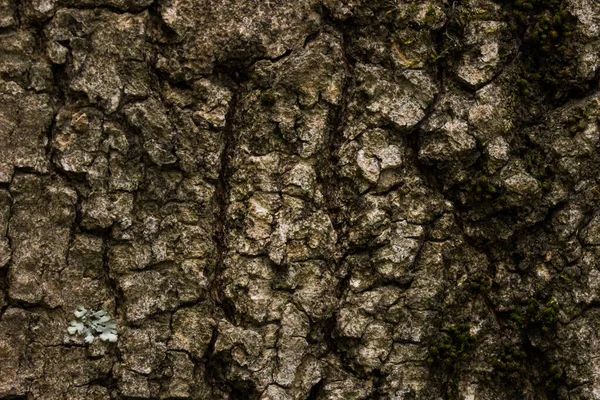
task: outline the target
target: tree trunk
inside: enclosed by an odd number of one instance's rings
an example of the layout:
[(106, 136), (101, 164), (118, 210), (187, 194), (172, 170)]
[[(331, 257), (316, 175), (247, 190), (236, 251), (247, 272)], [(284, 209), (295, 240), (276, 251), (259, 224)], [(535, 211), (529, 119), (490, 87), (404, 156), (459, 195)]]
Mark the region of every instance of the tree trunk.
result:
[[(497, 400), (528, 399), (600, 399), (600, 141), (599, 128), (600, 4), (590, 0), (414, 0), (0, 0), (0, 399), (432, 399)], [(101, 327), (85, 336), (80, 330), (92, 327), (93, 318), (76, 308), (109, 313), (100, 325), (113, 318), (117, 325), (117, 341)]]

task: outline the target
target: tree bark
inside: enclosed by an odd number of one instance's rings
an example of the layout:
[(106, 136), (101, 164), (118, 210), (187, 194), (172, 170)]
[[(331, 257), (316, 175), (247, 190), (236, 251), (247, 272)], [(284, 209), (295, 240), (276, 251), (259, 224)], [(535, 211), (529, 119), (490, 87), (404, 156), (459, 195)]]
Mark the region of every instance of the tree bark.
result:
[[(445, 399), (488, 400), (600, 399), (600, 144), (599, 127), (600, 5), (590, 0), (417, 0), (409, 3), (398, 0), (0, 0), (0, 399)], [(116, 321), (118, 340), (89, 342), (66, 331), (77, 307), (106, 311)]]

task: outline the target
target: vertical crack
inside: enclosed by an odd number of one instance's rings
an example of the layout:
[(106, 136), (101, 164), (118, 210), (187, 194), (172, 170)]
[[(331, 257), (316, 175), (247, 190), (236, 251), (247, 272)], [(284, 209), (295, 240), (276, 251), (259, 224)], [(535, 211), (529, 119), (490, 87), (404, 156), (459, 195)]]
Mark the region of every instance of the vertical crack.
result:
[(319, 176), (326, 201), (326, 210), (330, 218), (337, 237), (336, 252), (334, 255), (336, 265), (335, 271), (339, 270), (339, 264), (344, 257), (345, 251), (343, 247), (346, 241), (343, 226), (341, 219), (341, 212), (342, 206), (340, 197), (339, 182), (339, 178), (336, 171), (337, 159), (336, 151), (340, 146), (343, 139), (343, 132), (345, 124), (345, 118), (348, 112), (349, 97), (351, 88), (354, 86), (354, 69), (348, 58), (348, 39), (345, 33), (339, 32), (342, 42), (344, 67), (345, 71), (344, 80), (339, 104), (332, 114), (329, 122), (330, 126), (328, 140), (325, 150), (325, 155), (319, 159), (323, 161), (318, 176)]
[(8, 294), (9, 290), (9, 278), (8, 280), (9, 269), (11, 268), (14, 249), (11, 236), (9, 234), (9, 229), (13, 214), (14, 199), (12, 195), (8, 189), (7, 192), (10, 198), (10, 202), (7, 221), (6, 230), (2, 233), (4, 237), (6, 237), (10, 251), (10, 255), (7, 264), (0, 269), (0, 288), (3, 298), (4, 305), (0, 309), (0, 321), (9, 305), (9, 298)]
[(209, 271), (209, 292), (214, 304), (222, 309), (229, 320), (233, 320), (234, 317), (232, 308), (223, 302), (222, 274), (225, 269), (225, 259), (229, 248), (228, 239), (227, 210), (229, 203), (230, 185), (230, 181), (233, 169), (231, 165), (235, 148), (236, 136), (234, 130), (235, 121), (237, 116), (241, 93), (239, 84), (236, 84), (225, 120), (225, 126), (223, 130), (223, 149), (221, 155), (221, 165), (215, 193), (214, 201), (216, 221), (215, 222), (215, 241), (217, 252), (213, 270)]

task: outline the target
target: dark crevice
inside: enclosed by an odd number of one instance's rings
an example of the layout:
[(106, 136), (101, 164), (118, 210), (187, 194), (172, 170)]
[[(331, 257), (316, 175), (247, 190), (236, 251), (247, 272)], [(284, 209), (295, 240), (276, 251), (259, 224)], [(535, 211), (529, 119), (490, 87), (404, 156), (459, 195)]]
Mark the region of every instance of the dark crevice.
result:
[(124, 294), (119, 285), (116, 278), (112, 272), (111, 274), (108, 251), (109, 252), (111, 240), (110, 239), (110, 234), (106, 234), (101, 236), (103, 240), (102, 259), (103, 269), (104, 275), (104, 279), (115, 302), (115, 308), (117, 311), (118, 315), (125, 316), (123, 307), (124, 301)]
[(238, 117), (238, 109), (241, 98), (241, 89), (239, 85), (234, 89), (233, 94), (225, 120), (225, 126), (223, 130), (223, 139), (224, 143), (221, 155), (221, 165), (214, 199), (216, 212), (215, 241), (217, 250), (216, 261), (214, 264), (214, 270), (209, 272), (209, 279), (210, 283), (209, 290), (211, 297), (215, 304), (221, 307), (230, 321), (235, 321), (235, 311), (231, 304), (225, 301), (222, 284), (222, 276), (226, 267), (225, 263), (229, 249), (228, 238), (229, 230), (227, 214), (227, 209), (229, 204), (230, 188), (230, 182), (233, 171), (232, 163), (236, 144), (235, 122)]
[[(218, 336), (218, 325), (215, 325), (213, 328), (210, 341), (206, 350), (204, 354), (204, 358), (201, 360), (195, 360), (194, 377), (198, 377), (203, 374), (206, 382), (213, 384), (220, 381), (221, 377), (217, 376), (213, 367), (212, 362), (212, 357), (214, 356), (215, 346)], [(197, 398), (198, 394), (197, 395), (199, 383), (193, 386), (193, 398)]]
[(5, 303), (3, 307), (0, 307), (0, 321), (4, 313), (10, 304), (9, 299), (9, 271), (12, 266), (12, 262), (14, 251), (14, 247), (13, 240), (10, 234), (10, 226), (13, 215), (14, 199), (11, 193), (9, 191), (10, 203), (6, 225), (6, 232), (0, 232), (0, 237), (5, 236), (8, 242), (8, 246), (10, 250), (10, 256), (7, 264), (0, 268), (0, 288), (2, 299)]
[(305, 400), (317, 400), (321, 398), (324, 396), (323, 392), (324, 380), (322, 379), (314, 385), (310, 390), (308, 395)]
[(345, 77), (340, 98), (340, 105), (330, 113), (328, 141), (326, 144), (324, 155), (317, 171), (317, 178), (326, 201), (327, 211), (337, 236), (336, 254), (334, 256), (337, 266), (335, 270), (339, 270), (339, 262), (343, 256), (343, 249), (347, 240), (343, 229), (342, 214), (342, 204), (339, 195), (339, 178), (336, 171), (337, 159), (337, 153), (343, 141), (343, 133), (345, 126), (348, 110), (349, 99), (354, 82), (354, 70), (352, 62), (348, 59), (347, 48), (347, 42), (348, 38), (342, 34), (342, 46), (344, 50), (344, 68)]

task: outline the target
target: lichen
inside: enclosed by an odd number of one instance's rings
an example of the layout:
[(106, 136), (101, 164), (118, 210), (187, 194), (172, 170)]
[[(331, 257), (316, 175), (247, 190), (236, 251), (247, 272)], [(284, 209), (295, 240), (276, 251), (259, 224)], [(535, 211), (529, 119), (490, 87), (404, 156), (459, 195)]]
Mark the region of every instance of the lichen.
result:
[(118, 339), (116, 323), (105, 310), (101, 309), (97, 311), (89, 310), (82, 306), (78, 306), (74, 313), (76, 320), (71, 321), (70, 325), (67, 329), (70, 335), (74, 335), (83, 336), (86, 343), (93, 343), (96, 337), (103, 341), (116, 342)]

